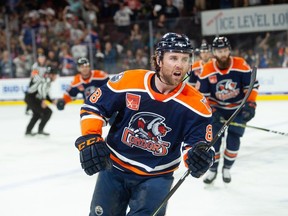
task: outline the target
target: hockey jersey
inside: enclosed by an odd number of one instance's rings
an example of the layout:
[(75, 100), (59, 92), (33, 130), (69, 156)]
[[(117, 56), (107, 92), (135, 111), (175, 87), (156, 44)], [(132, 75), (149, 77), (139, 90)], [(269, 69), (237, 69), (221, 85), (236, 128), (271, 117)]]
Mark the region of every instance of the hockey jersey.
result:
[(42, 77), (34, 74), (30, 81), (29, 86), (26, 93), (32, 95), (33, 95), (40, 100), (45, 100), (45, 99), (51, 102), (52, 100), (49, 94), (51, 86), (51, 82), (52, 82), (50, 78), (46, 76)]
[[(211, 106), (214, 107), (220, 108), (224, 110), (233, 110), (238, 108), (245, 95), (245, 93), (249, 87), (249, 85), (251, 78), (251, 70), (250, 66), (246, 63), (244, 59), (239, 57), (231, 57), (231, 64), (229, 68), (222, 70), (219, 69), (216, 64), (216, 59), (213, 59), (209, 62), (203, 66), (203, 69), (196, 86), (209, 100)], [(252, 101), (255, 102), (258, 92), (259, 84), (257, 79), (254, 84), (253, 89), (249, 97), (248, 96), (248, 101)]]
[(64, 94), (63, 98), (65, 102), (66, 103), (67, 103), (73, 100), (79, 93), (82, 94), (83, 99), (86, 99), (91, 93), (95, 91), (95, 89), (101, 86), (106, 83), (109, 79), (109, 77), (107, 73), (103, 71), (99, 70), (93, 70), (92, 69), (90, 78), (84, 80), (81, 75), (82, 74), (77, 74), (74, 78), (69, 87)]
[(188, 73), (190, 73), (189, 76), (188, 83), (195, 87), (197, 81), (199, 76), (201, 73), (203, 68), (204, 62), (201, 60), (197, 60), (199, 61), (194, 62), (191, 67), (191, 71)]
[(107, 122), (114, 112), (119, 112), (111, 127), (106, 140), (111, 152), (110, 158), (113, 162), (113, 166), (122, 171), (143, 176), (164, 175), (170, 175), (178, 167), (181, 160), (181, 149), (192, 147), (197, 141), (211, 141), (212, 136), (211, 123), (211, 110), (205, 98), (201, 93), (191, 86), (184, 82), (178, 85), (173, 91), (166, 95), (155, 92), (151, 86), (152, 77), (155, 76), (155, 72), (144, 70), (130, 70), (119, 74), (110, 79), (107, 83), (99, 88), (92, 94), (88, 98), (81, 108), (81, 129), (83, 135), (90, 134), (102, 134), (102, 128)]

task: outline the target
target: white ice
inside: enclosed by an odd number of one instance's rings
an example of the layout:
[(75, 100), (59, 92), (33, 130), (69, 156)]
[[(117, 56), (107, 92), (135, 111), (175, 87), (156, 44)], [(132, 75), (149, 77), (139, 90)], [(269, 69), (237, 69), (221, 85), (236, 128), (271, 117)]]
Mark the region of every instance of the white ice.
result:
[[(31, 117), (24, 114), (25, 106), (0, 106), (0, 216), (88, 216), (90, 202), (97, 176), (87, 176), (80, 167), (78, 151), (74, 146), (75, 139), (80, 135), (79, 118), (79, 111), (80, 105), (67, 105), (64, 111), (57, 111), (54, 106), (51, 120), (47, 124), (46, 131), (52, 133), (49, 138), (32, 137), (28, 138), (24, 136), (25, 129)], [(288, 137), (270, 132), (247, 128), (243, 138), (239, 156), (231, 170), (232, 180), (231, 184), (225, 185), (220, 174), (212, 187), (205, 187), (202, 178), (198, 179), (188, 176), (183, 183), (170, 199), (167, 211), (167, 216), (184, 216), (188, 215), (203, 216), (288, 216)], [(260, 127), (288, 133), (288, 101), (259, 101), (255, 118), (248, 124)], [(175, 184), (186, 171), (183, 165), (175, 173)]]

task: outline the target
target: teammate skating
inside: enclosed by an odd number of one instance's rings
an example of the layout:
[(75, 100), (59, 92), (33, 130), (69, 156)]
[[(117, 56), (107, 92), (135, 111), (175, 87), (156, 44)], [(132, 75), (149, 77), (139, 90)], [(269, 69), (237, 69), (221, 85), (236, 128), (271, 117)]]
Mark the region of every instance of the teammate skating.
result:
[[(243, 99), (248, 89), (251, 78), (251, 68), (245, 61), (243, 58), (231, 56), (231, 49), (229, 40), (225, 37), (215, 37), (212, 44), (212, 51), (214, 58), (209, 62), (203, 66), (203, 69), (196, 86), (207, 98), (213, 110), (213, 135), (222, 127), (224, 121), (228, 119), (239, 106)], [(222, 170), (222, 180), (227, 183), (231, 182), (231, 177), (230, 170), (236, 159), (240, 146), (240, 139), (244, 133), (244, 128), (242, 128), (230, 125), (227, 131), (226, 143), (224, 153), (224, 158)], [(236, 117), (233, 121), (241, 124), (245, 124), (255, 116), (256, 100), (259, 84), (257, 80), (254, 84), (254, 88), (241, 112)], [(223, 136), (214, 144), (215, 152), (215, 162), (207, 174), (204, 179), (204, 183), (211, 184), (216, 179), (220, 157), (220, 149)]]
[(103, 71), (99, 70), (91, 70), (90, 63), (88, 59), (84, 57), (82, 57), (77, 60), (77, 69), (79, 73), (75, 75), (71, 84), (64, 94), (62, 98), (57, 101), (57, 106), (58, 110), (63, 110), (66, 104), (70, 102), (75, 99), (78, 94), (81, 94), (83, 99), (86, 99), (91, 93), (95, 91), (95, 89), (101, 86), (106, 83), (109, 79), (109, 77), (107, 73)]

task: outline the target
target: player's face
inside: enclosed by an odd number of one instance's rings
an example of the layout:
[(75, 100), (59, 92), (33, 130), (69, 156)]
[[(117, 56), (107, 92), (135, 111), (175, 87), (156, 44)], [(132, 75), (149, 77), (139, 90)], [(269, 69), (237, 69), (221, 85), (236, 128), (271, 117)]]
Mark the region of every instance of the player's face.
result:
[(79, 71), (84, 79), (89, 77), (90, 75), (90, 65), (88, 64), (84, 64), (79, 67)]
[(55, 81), (57, 77), (57, 74), (50, 74), (50, 79), (53, 81)]
[(204, 51), (200, 51), (200, 56), (201, 60), (205, 63), (207, 63), (211, 57), (211, 52), (208, 50), (202, 50)]
[(191, 67), (191, 63), (190, 59), (189, 54), (185, 53), (165, 52), (164, 55), (163, 59), (160, 63), (160, 68), (161, 66), (160, 73), (161, 79), (166, 83), (170, 85), (176, 86), (181, 82), (182, 82), (186, 74), (190, 68)]
[(220, 67), (224, 68), (228, 66), (229, 66), (230, 58), (229, 60), (230, 54), (230, 50), (227, 46), (226, 48), (219, 49), (215, 49), (213, 53), (215, 58), (216, 58), (217, 62), (218, 63)]

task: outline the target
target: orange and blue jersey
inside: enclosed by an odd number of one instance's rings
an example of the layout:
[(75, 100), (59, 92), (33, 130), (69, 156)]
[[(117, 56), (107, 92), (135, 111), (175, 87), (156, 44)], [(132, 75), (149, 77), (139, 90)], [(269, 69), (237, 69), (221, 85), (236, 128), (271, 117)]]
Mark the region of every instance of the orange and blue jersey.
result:
[(201, 74), (203, 67), (204, 63), (203, 60), (199, 60), (195, 62), (194, 62), (191, 67), (191, 71), (189, 71), (190, 75), (189, 76), (188, 83), (195, 87), (197, 81), (200, 74)]
[(73, 80), (71, 84), (64, 94), (63, 98), (66, 104), (67, 103), (68, 103), (74, 99), (75, 99), (78, 94), (81, 94), (83, 99), (86, 99), (91, 93), (95, 91), (95, 89), (101, 86), (106, 83), (109, 79), (109, 77), (107, 73), (103, 71), (99, 70), (92, 70), (91, 72), (91, 76), (87, 79), (83, 79), (81, 75), (82, 74), (79, 74), (75, 75)]
[[(239, 57), (230, 57), (231, 61), (231, 64), (229, 68), (222, 70), (217, 67), (216, 63), (216, 59), (213, 59), (209, 62), (204, 65), (203, 69), (196, 86), (208, 99), (211, 106), (217, 108), (225, 110), (233, 110), (238, 108), (246, 93), (251, 79), (251, 69), (244, 59)], [(259, 83), (257, 80), (254, 84), (253, 89), (249, 97), (248, 96), (248, 101), (252, 101), (255, 102), (258, 94)]]
[(121, 171), (143, 176), (172, 175), (174, 170), (178, 169), (181, 159), (181, 151), (191, 147), (199, 141), (211, 141), (212, 136), (211, 121), (211, 109), (206, 99), (198, 90), (184, 82), (180, 83), (173, 91), (165, 95), (153, 90), (153, 76), (155, 76), (155, 72), (146, 70), (129, 70), (115, 76), (89, 96), (81, 108), (81, 125), (82, 135), (93, 134), (102, 134), (102, 128), (106, 124), (113, 113), (118, 112), (115, 120), (111, 127), (106, 139), (107, 144), (111, 151), (110, 157), (113, 162), (113, 166)]

